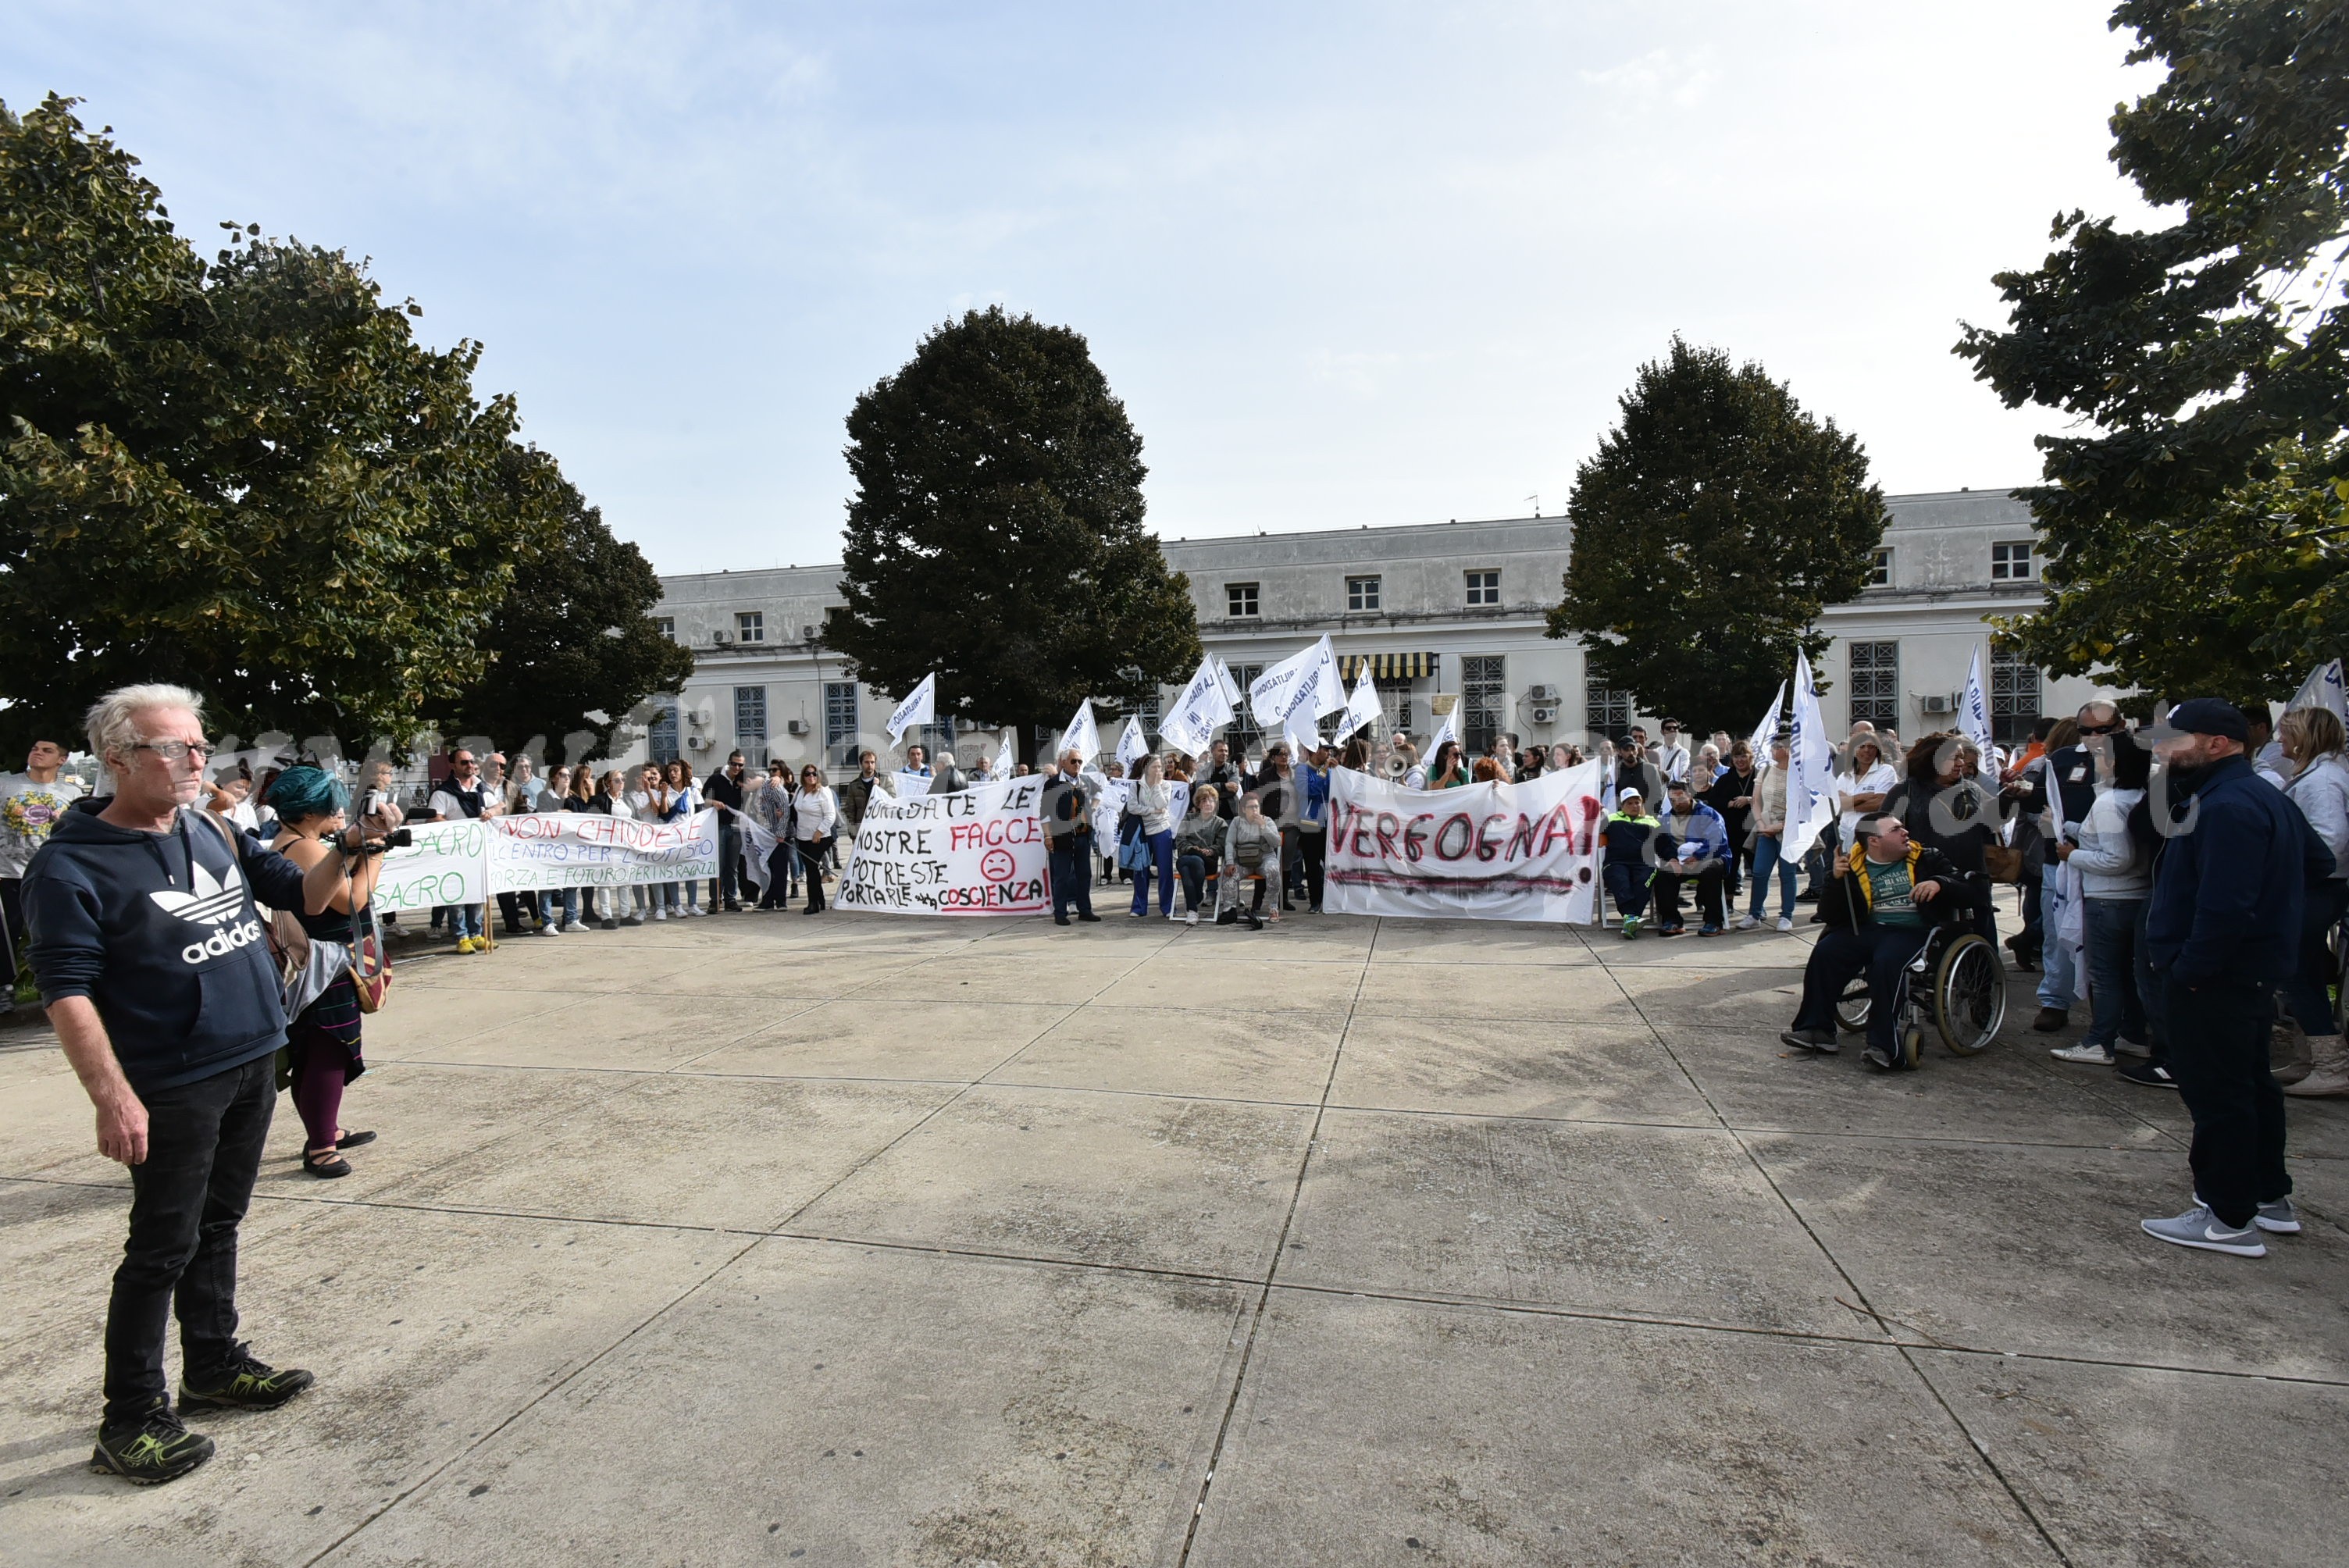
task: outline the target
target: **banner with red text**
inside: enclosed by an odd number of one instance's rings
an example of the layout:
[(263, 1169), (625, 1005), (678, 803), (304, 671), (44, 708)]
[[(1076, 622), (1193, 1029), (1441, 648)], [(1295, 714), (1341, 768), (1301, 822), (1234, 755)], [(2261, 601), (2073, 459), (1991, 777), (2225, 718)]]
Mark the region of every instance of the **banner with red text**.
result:
[(1046, 848), (1037, 810), (1044, 779), (1033, 776), (986, 784), (947, 794), (894, 799), (878, 790), (872, 796), (832, 902), (840, 909), (928, 915), (1039, 914), (1050, 908)]
[(716, 808), (708, 808), (677, 822), (653, 823), (585, 812), (552, 812), (500, 817), (489, 822), (487, 881), (492, 893), (705, 881), (718, 876), (719, 840)]
[(1594, 917), (1601, 818), (1599, 764), (1591, 762), (1516, 784), (1483, 783), (1440, 790), (1415, 790), (1347, 768), (1332, 769), (1324, 905), (1333, 913), (1402, 917), (1588, 922)]

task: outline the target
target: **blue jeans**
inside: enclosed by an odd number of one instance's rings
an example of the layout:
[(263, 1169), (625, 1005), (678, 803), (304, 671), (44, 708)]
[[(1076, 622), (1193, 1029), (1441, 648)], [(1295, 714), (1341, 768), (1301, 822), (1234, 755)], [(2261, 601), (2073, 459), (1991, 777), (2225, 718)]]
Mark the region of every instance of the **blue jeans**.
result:
[(2063, 892), (2064, 875), (2060, 863), (2051, 856), (2041, 891), (2042, 923), (2041, 976), (2036, 994), (2040, 1006), (2046, 1008), (2067, 1012), (2076, 997), (2073, 958), (2058, 935), (2065, 906)]
[(2085, 900), (2085, 955), (2090, 982), (2092, 1019), (2082, 1043), (2110, 1047), (2119, 1038), (2147, 1044), (2147, 1016), (2144, 999), (2153, 984), (2144, 937), (2148, 903), (2145, 900), (2118, 900), (2090, 897)]
[(1132, 905), (1132, 913), (1142, 914), (1147, 912), (1151, 877), (1154, 869), (1156, 879), (1161, 915), (1171, 915), (1174, 897), (1173, 834), (1172, 829), (1145, 836), (1144, 841), (1151, 851), (1151, 865), (1133, 872), (1134, 892)]
[(1210, 888), (1219, 872), (1215, 860), (1195, 849), (1186, 849), (1179, 858), (1178, 870), (1184, 891), (1186, 913), (1196, 913), (1203, 908), (1213, 905)]
[(1782, 856), (1782, 838), (1774, 834), (1759, 834), (1755, 841), (1752, 874), (1753, 889), (1748, 913), (1757, 921), (1764, 916), (1769, 882), (1775, 867), (1780, 885), (1780, 916), (1791, 919), (1795, 906), (1797, 863)]
[(450, 906), (450, 927), (459, 939), (469, 937), (478, 938), (484, 934), (484, 906), (480, 904)]

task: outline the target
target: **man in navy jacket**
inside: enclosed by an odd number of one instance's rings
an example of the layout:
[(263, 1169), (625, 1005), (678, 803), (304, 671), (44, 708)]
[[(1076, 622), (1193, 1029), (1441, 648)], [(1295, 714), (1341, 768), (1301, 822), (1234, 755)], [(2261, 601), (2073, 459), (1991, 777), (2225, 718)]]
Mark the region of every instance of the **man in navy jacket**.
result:
[[(109, 693), (89, 713), (90, 743), (116, 783), (111, 798), (77, 802), (28, 866), (24, 884), (33, 966), (51, 1023), (96, 1111), (98, 1151), (130, 1168), (129, 1235), (113, 1281), (105, 1332), (105, 1411), (92, 1466), (145, 1484), (172, 1480), (212, 1456), (212, 1440), (187, 1431), (173, 1410), (162, 1366), (167, 1327), (176, 1305), (183, 1346), (180, 1408), (280, 1406), (312, 1383), (309, 1372), (269, 1368), (235, 1340), (234, 1271), (238, 1226), (249, 1203), (275, 1099), (274, 1057), (286, 1033), (278, 977), (254, 902), (321, 913), (347, 874), (339, 849), (308, 872), (195, 807), (209, 756), (195, 695), (177, 686), (146, 685)], [(348, 868), (363, 898), (378, 861)]]
[(2147, 732), (2168, 769), (2153, 797), (2155, 820), (2167, 838), (2156, 863), (2145, 938), (2155, 979), (2162, 986), (2171, 1047), (2170, 1069), (2195, 1124), (2189, 1159), (2197, 1203), (2179, 1217), (2144, 1221), (2147, 1233), (2174, 1244), (2255, 1257), (2266, 1253), (2261, 1233), (2298, 1233), (2286, 1167), (2283, 1098), (2268, 1068), (2274, 985), (2292, 975), (2297, 960), (2311, 836), (2287, 798), (2258, 778), (2245, 751), (2250, 728), (2240, 710), (2221, 699), (2196, 698), (2178, 704), (2163, 725)]

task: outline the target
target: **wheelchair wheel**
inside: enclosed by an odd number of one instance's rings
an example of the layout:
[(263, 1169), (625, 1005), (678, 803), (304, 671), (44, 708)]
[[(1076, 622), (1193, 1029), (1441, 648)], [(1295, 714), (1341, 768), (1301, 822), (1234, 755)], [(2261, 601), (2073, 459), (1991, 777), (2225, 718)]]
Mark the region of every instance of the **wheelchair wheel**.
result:
[(1913, 1023), (1901, 1030), (1900, 1044), (1905, 1066), (1912, 1070), (1920, 1064), (1924, 1043), (1924, 1032), (1921, 1025)]
[(1936, 967), (1932, 1000), (1933, 1020), (1945, 1046), (1955, 1054), (1971, 1057), (1992, 1043), (2003, 1021), (2007, 998), (2004, 971), (1990, 942), (1970, 932), (1952, 940), (1944, 950)]
[(1866, 975), (1854, 976), (1847, 982), (1835, 1006), (1836, 1019), (1843, 1032), (1857, 1034), (1866, 1031), (1870, 1011), (1870, 994)]

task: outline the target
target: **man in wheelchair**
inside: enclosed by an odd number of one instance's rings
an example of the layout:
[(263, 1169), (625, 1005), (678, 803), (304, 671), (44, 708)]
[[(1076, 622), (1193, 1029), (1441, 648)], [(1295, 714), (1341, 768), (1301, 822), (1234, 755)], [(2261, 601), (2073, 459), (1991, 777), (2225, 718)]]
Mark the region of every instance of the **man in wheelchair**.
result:
[(1836, 1004), (1853, 977), (1866, 972), (1874, 1003), (1868, 1010), (1864, 1061), (1882, 1070), (1909, 1067), (1906, 1052), (1895, 1045), (1900, 1010), (1889, 1001), (1899, 995), (1903, 969), (1918, 955), (1937, 924), (1965, 924), (1972, 916), (1958, 869), (1940, 852), (1911, 841), (1906, 825), (1896, 816), (1877, 811), (1863, 816), (1855, 823), (1855, 844), (1832, 865), (1832, 880), (1819, 900), (1826, 929), (1806, 963), (1803, 1000), (1793, 1026), (1781, 1034), (1782, 1042), (1806, 1052), (1837, 1052)]

